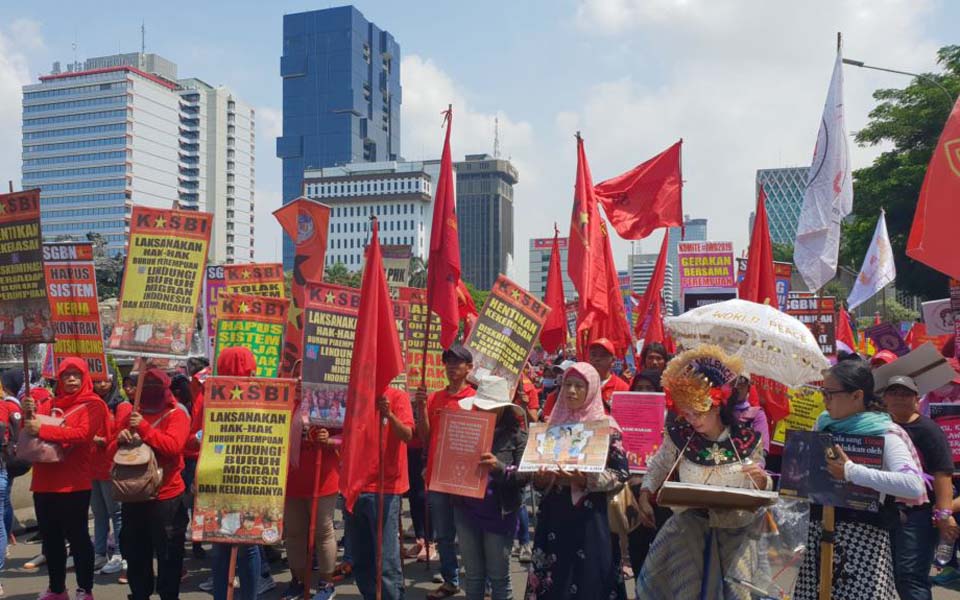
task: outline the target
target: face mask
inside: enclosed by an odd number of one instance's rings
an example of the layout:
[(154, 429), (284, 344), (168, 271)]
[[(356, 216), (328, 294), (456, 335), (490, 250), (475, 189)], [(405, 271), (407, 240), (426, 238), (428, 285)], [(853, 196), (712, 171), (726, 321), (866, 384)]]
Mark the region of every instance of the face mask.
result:
[(166, 397), (164, 387), (157, 385), (145, 385), (141, 391), (140, 402), (141, 410), (148, 413), (157, 412), (164, 407)]
[(552, 378), (542, 378), (542, 383), (544, 387), (554, 387), (556, 383), (556, 380)]

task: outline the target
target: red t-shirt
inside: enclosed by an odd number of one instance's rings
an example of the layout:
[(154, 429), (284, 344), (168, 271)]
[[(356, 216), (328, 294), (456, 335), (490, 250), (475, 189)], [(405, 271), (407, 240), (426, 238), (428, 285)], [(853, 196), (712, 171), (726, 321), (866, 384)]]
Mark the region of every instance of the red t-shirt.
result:
[[(300, 443), (299, 463), (297, 466), (289, 465), (287, 485), (287, 495), (296, 498), (312, 498), (315, 478), (318, 453), (320, 453), (320, 464), (319, 483), (317, 491), (317, 498), (339, 493), (339, 469), (338, 465), (339, 457), (338, 447), (330, 445), (321, 445), (312, 441), (310, 435)], [(331, 436), (336, 432), (330, 431)]]
[[(388, 425), (384, 453), (384, 485), (383, 490), (385, 494), (405, 494), (409, 489), (409, 481), (406, 443), (400, 440), (393, 431), (392, 425)], [(395, 415), (402, 424), (412, 428), (414, 424), (412, 408), (408, 394), (395, 388), (387, 388), (384, 394), (388, 399), (391, 412)], [(378, 479), (376, 474), (371, 481), (361, 488), (362, 493), (378, 493)], [(375, 453), (370, 460), (377, 461)]]
[(427, 402), (426, 408), (430, 431), (430, 442), (428, 448), (428, 456), (425, 475), (426, 484), (429, 488), (430, 479), (434, 457), (434, 449), (436, 445), (436, 438), (439, 425), (439, 419), (440, 411), (446, 408), (459, 409), (459, 400), (476, 395), (476, 391), (465, 383), (463, 389), (459, 392), (452, 394), (445, 389), (440, 390), (430, 395)]
[[(177, 406), (164, 408), (161, 412), (153, 414), (143, 414), (143, 419), (136, 430), (142, 440), (151, 447), (155, 454), (158, 465), (163, 471), (163, 477), (157, 495), (157, 500), (165, 500), (174, 498), (186, 490), (181, 474), (184, 466), (183, 453), (185, 443), (189, 433), (190, 419), (185, 410)], [(129, 418), (132, 411), (132, 404), (124, 403), (118, 406), (115, 419), (114, 438), (110, 450), (116, 453), (117, 445), (116, 435), (122, 430), (129, 427)]]

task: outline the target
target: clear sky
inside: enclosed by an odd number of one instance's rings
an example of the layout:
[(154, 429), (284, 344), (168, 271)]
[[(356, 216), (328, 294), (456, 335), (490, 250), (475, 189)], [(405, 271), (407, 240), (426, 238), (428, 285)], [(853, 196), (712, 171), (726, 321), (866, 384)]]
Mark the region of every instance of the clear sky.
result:
[[(512, 157), (521, 173), (515, 196), (515, 275), (522, 284), (527, 281), (528, 239), (551, 235), (555, 220), (563, 233), (568, 229), (575, 167), (574, 132), (582, 130), (595, 182), (615, 175), (684, 138), (684, 212), (709, 219), (709, 238), (734, 241), (738, 254), (746, 246), (756, 168), (808, 165), (832, 67), (836, 31), (844, 32), (844, 56), (908, 71), (933, 71), (938, 47), (959, 42), (960, 3), (930, 0), (793, 1), (707, 0), (546, 0), (467, 2), (367, 1), (355, 3), (367, 18), (394, 35), (402, 50), (402, 153), (407, 159), (438, 158), (441, 144), (440, 111), (451, 101), (456, 109), (453, 155), (493, 151), (494, 115), (500, 118), (502, 155)], [(0, 3), (0, 127), (8, 143), (0, 149), (0, 168), (7, 179), (20, 179), (20, 86), (49, 71), (51, 63), (140, 49), (140, 22), (146, 24), (146, 48), (178, 63), (180, 74), (228, 86), (257, 109), (257, 259), (279, 259), (279, 230), (269, 213), (280, 203), (280, 161), (274, 157), (274, 138), (280, 133), (281, 81), (279, 74), (283, 14), (338, 5), (326, 2), (239, 0), (230, 1), (38, 1)], [(907, 78), (846, 67), (844, 91), (848, 133), (865, 124), (875, 88), (905, 85)], [(881, 149), (853, 147), (853, 166), (866, 166)], [(625, 268), (629, 243), (618, 239), (613, 247), (619, 268)], [(660, 234), (640, 243), (644, 252), (656, 252)]]

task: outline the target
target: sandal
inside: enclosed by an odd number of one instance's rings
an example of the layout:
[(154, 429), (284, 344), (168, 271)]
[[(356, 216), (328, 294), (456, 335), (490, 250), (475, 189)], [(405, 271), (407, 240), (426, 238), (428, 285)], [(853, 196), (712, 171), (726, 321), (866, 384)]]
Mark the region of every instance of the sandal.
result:
[(335, 566), (335, 568), (331, 580), (334, 582), (339, 582), (343, 580), (352, 576), (352, 564), (343, 562)]
[(440, 600), (457, 595), (460, 591), (459, 588), (448, 583), (443, 583), (442, 585), (427, 595), (428, 600)]

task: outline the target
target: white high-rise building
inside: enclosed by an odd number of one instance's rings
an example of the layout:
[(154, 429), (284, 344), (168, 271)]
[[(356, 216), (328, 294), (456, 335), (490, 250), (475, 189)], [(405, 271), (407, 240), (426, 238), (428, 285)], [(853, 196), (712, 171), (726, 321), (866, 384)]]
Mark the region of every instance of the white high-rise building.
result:
[[(529, 247), (529, 291), (541, 299), (545, 299), (549, 264), (555, 238), (536, 238), (530, 239)], [(562, 273), (563, 288), (565, 300), (569, 302), (577, 298), (577, 292), (567, 272), (568, 237), (559, 237), (558, 242), (560, 253), (560, 265)]]
[(50, 74), (23, 88), (23, 161), (21, 185), (24, 189), (41, 187), (41, 213), (43, 233), (46, 239), (68, 238), (84, 240), (89, 232), (103, 235), (110, 253), (124, 252), (131, 208), (134, 204), (162, 208), (175, 207), (213, 212), (215, 219), (210, 259), (217, 262), (247, 262), (253, 258), (253, 111), (241, 103), (225, 88), (213, 88), (194, 79), (178, 81), (176, 64), (154, 54), (131, 53), (97, 57), (68, 65), (64, 71), (56, 62)]
[[(656, 266), (659, 254), (639, 254), (628, 256), (628, 270), (631, 292), (641, 296), (645, 293)], [(665, 269), (663, 293), (665, 311), (667, 315), (675, 314), (673, 307), (673, 266), (668, 262)]]
[(303, 177), (302, 195), (329, 205), (331, 212), (326, 260), (327, 265), (342, 263), (348, 270), (355, 271), (362, 269), (364, 249), (369, 240), (370, 216), (376, 216), (380, 224), (380, 239), (382, 244), (410, 246), (412, 256), (426, 260), (429, 250), (433, 206), (439, 174), (440, 162), (436, 160), (420, 162), (392, 161), (370, 163), (351, 163), (344, 166), (305, 170)]

